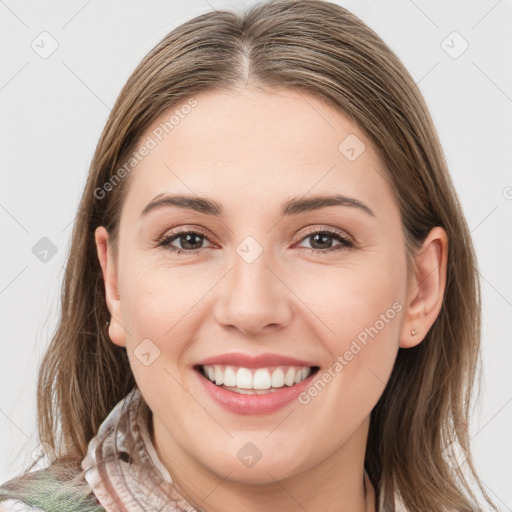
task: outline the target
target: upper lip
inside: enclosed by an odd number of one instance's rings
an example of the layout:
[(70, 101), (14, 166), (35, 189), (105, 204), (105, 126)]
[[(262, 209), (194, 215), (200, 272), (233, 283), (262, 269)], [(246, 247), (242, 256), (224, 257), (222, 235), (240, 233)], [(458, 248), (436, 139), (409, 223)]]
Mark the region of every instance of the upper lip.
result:
[(204, 359), (196, 363), (196, 365), (207, 365), (222, 364), (248, 368), (258, 368), (272, 366), (293, 366), (308, 367), (317, 366), (312, 362), (298, 359), (279, 354), (265, 353), (257, 355), (252, 355), (241, 353), (225, 353), (227, 354), (218, 355)]

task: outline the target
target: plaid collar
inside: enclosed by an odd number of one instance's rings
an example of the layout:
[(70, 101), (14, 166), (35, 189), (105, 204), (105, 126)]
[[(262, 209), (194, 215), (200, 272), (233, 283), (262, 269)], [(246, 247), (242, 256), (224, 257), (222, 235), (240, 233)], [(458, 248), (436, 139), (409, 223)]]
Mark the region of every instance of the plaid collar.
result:
[(139, 390), (135, 388), (116, 405), (100, 426), (97, 433), (89, 443), (87, 453), (81, 464), (86, 479), (100, 503), (109, 512), (206, 512), (186, 501), (176, 487), (168, 471), (159, 458), (152, 443), (149, 431), (151, 413)]

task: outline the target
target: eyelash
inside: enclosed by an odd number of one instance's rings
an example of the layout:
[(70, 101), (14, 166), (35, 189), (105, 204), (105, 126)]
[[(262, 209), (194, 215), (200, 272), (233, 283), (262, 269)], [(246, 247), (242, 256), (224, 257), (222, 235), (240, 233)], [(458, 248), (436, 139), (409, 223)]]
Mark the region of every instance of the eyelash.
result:
[[(338, 251), (345, 249), (353, 248), (355, 245), (350, 239), (340, 232), (328, 229), (317, 229), (319, 228), (308, 231), (299, 241), (299, 242), (316, 234), (323, 234), (336, 239), (342, 243), (338, 246), (325, 249), (302, 248), (310, 251), (313, 254), (323, 254)], [(157, 247), (164, 247), (169, 251), (178, 255), (184, 253), (188, 255), (195, 255), (203, 249), (186, 250), (174, 247), (170, 245), (172, 241), (179, 238), (180, 235), (189, 234), (200, 235), (207, 238), (206, 234), (197, 230), (183, 230), (172, 232), (159, 239)]]

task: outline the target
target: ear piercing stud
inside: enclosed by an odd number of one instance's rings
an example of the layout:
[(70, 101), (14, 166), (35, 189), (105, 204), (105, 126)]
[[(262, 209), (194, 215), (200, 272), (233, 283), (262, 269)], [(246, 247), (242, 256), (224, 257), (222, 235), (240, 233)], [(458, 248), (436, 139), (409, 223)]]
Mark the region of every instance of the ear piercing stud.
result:
[(412, 330), (411, 331), (411, 336), (415, 336), (417, 333), (418, 332), (414, 329)]

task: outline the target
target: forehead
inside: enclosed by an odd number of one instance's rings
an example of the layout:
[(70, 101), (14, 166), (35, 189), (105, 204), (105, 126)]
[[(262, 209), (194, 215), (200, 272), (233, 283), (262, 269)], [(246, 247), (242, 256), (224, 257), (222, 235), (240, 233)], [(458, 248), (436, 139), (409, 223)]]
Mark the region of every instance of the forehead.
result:
[(378, 154), (368, 139), (346, 114), (318, 98), (303, 91), (278, 89), (268, 92), (249, 87), (239, 91), (210, 91), (202, 93), (167, 110), (154, 121), (139, 139), (136, 152), (144, 146), (150, 147), (131, 173), (127, 200), (140, 210), (158, 193), (177, 192), (210, 196), (233, 191), (232, 201), (246, 202), (248, 193), (253, 200), (261, 199), (267, 204), (273, 196), (281, 202), (288, 197), (330, 192), (335, 188), (340, 193), (364, 196), (366, 201), (382, 201), (385, 194), (392, 200), (390, 190), (384, 179), (385, 171)]

